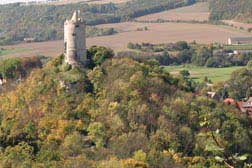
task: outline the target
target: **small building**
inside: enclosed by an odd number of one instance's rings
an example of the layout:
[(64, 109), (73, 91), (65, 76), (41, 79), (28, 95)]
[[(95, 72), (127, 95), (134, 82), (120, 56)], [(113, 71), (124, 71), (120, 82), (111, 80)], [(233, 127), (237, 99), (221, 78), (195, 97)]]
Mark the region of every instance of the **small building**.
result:
[(35, 42), (35, 39), (33, 38), (24, 38), (24, 42), (28, 43)]
[(229, 37), (228, 40), (228, 45), (239, 45), (248, 44), (252, 44), (252, 37)]
[(244, 112), (248, 112), (246, 113), (250, 116), (252, 116), (252, 97), (251, 97), (245, 102), (240, 102), (242, 101), (238, 102), (237, 101), (238, 108), (239, 106), (240, 111)]

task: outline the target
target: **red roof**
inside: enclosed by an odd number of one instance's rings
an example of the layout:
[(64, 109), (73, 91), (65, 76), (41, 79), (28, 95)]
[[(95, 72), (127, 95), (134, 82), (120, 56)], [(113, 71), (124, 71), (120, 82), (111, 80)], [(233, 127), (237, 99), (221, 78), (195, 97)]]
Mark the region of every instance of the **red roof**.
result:
[(236, 103), (234, 99), (230, 98), (226, 98), (224, 101), (225, 104), (236, 105)]

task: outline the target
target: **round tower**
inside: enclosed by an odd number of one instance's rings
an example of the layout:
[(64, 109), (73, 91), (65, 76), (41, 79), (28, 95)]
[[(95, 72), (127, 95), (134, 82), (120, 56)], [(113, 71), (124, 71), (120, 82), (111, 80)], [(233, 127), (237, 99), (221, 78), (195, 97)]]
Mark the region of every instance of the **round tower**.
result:
[(86, 42), (85, 23), (83, 19), (81, 18), (79, 18), (78, 13), (75, 11), (71, 19), (72, 20), (66, 20), (64, 26), (64, 46), (65, 62), (73, 66), (74, 67), (78, 66), (82, 64), (85, 64), (87, 60), (86, 47)]

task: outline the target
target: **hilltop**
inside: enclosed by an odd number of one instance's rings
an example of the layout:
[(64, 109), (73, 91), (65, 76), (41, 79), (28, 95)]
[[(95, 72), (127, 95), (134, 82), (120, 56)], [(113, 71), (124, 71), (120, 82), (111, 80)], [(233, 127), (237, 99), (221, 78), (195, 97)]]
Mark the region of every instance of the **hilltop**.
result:
[[(234, 108), (223, 104), (203, 96), (194, 96), (195, 84), (185, 75), (174, 77), (164, 71), (155, 60), (136, 61), (128, 58), (113, 58), (113, 52), (103, 47), (93, 47), (88, 50), (88, 54), (94, 63), (87, 69), (77, 68), (72, 69), (63, 62), (64, 56), (55, 57), (43, 66), (35, 67), (22, 78), (19, 83), (14, 84), (0, 95), (0, 166), (5, 167), (64, 167), (68, 168), (95, 167), (135, 168), (162, 167), (204, 167), (209, 166), (226, 167), (223, 165), (234, 165), (238, 167), (252, 160), (250, 153), (252, 148), (250, 127), (251, 120)], [(18, 72), (23, 66), (22, 62), (8, 60), (10, 67), (21, 67), (17, 69), (8, 68), (0, 72)], [(3, 73), (9, 82), (19, 77), (18, 73), (10, 77), (8, 73)]]

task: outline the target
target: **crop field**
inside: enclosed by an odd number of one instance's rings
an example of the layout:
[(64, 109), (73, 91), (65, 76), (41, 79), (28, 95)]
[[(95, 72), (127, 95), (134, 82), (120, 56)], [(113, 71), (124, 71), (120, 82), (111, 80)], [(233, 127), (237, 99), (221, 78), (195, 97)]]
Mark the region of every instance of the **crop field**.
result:
[[(228, 37), (237, 36), (248, 36), (249, 33), (237, 31), (227, 26), (221, 26), (206, 24), (201, 24), (179, 23), (146, 23), (128, 22), (123, 23), (111, 24), (100, 25), (99, 27), (105, 28), (107, 27), (111, 27), (115, 28), (118, 32), (122, 32), (112, 36), (99, 37), (89, 40), (93, 43), (97, 43), (99, 45), (105, 45), (117, 50), (124, 49), (128, 42), (139, 43), (144, 42), (157, 43), (155, 44), (174, 42), (181, 41), (185, 41), (190, 42), (195, 41), (199, 43), (205, 43), (205, 44), (217, 42), (226, 44)], [(137, 29), (142, 29), (147, 26), (148, 31), (137, 31)]]
[(229, 79), (232, 72), (239, 69), (243, 68), (244, 67), (236, 66), (224, 68), (212, 68), (200, 67), (192, 65), (181, 65), (179, 66), (166, 66), (165, 69), (167, 71), (174, 75), (176, 75), (182, 70), (187, 70), (190, 72), (191, 78), (198, 82), (202, 82), (203, 81), (205, 77), (207, 77), (213, 82), (221, 82), (225, 81)]
[(233, 25), (233, 26), (238, 28), (242, 28), (246, 30), (247, 30), (252, 28), (252, 24), (250, 23), (243, 23), (231, 20), (223, 20), (223, 22), (228, 23), (226, 24)]
[(209, 6), (207, 2), (200, 2), (202, 3), (197, 3), (191, 6), (184, 7), (172, 10), (170, 10), (158, 13), (148, 15), (140, 17), (136, 20), (143, 21), (154, 21), (159, 19), (166, 20), (184, 20), (188, 21), (192, 20), (201, 21), (207, 21), (209, 17)]
[[(127, 50), (127, 44), (130, 42), (137, 43), (148, 42), (156, 44), (173, 42), (182, 41), (202, 43), (207, 44), (217, 42), (226, 44), (228, 37), (237, 36), (248, 36), (249, 33), (238, 31), (231, 28), (227, 26), (220, 26), (204, 24), (175, 23), (147, 23), (127, 22), (121, 23), (100, 25), (97, 27), (112, 27), (119, 31), (117, 34), (109, 36), (104, 36), (89, 38), (87, 40), (87, 46), (98, 45), (112, 48), (116, 52), (124, 50)], [(37, 55), (54, 56), (62, 53), (63, 49), (63, 41), (61, 40), (59, 41), (40, 42), (32, 43), (25, 43), (9, 46), (6, 47), (9, 49), (16, 49), (21, 50), (29, 48), (29, 50), (18, 53), (18, 52), (6, 54), (9, 56), (32, 56)], [(142, 30), (141, 31), (138, 29), (143, 29), (147, 26), (148, 31)]]

